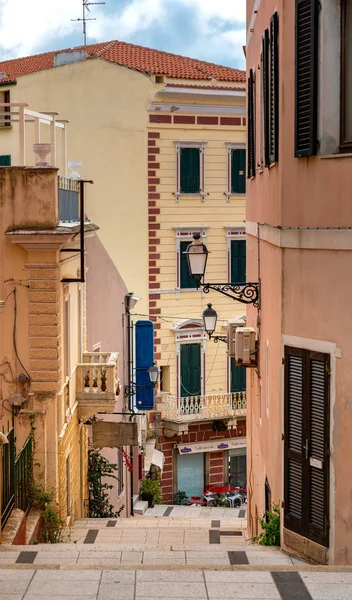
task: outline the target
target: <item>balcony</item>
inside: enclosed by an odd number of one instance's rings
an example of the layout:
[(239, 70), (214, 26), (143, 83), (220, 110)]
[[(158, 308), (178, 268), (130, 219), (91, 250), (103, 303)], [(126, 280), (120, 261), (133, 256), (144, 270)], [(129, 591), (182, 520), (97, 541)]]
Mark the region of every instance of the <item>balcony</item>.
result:
[(236, 392), (219, 394), (188, 397), (182, 397), (168, 396), (160, 397), (157, 408), (161, 413), (162, 420), (168, 423), (167, 428), (171, 429), (178, 432), (184, 432), (188, 431), (188, 425), (197, 422), (201, 422), (213, 420), (226, 420), (228, 428), (235, 426), (237, 418), (246, 418), (246, 392)]
[(82, 419), (86, 419), (99, 412), (113, 413), (115, 408), (118, 370), (117, 365), (118, 353), (83, 353), (83, 363), (78, 363), (76, 371), (76, 398), (78, 402), (78, 416)]
[(73, 180), (66, 177), (58, 176), (58, 214), (60, 222), (79, 222), (79, 193), (80, 187), (78, 181)]

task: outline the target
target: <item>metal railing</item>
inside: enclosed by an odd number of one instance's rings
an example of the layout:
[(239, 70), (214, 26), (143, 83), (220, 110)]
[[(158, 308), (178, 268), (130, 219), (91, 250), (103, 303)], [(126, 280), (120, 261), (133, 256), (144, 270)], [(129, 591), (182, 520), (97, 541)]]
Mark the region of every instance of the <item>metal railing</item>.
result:
[(58, 176), (58, 206), (59, 222), (79, 222), (79, 189), (80, 191), (79, 183), (75, 180), (70, 179), (66, 177)]
[(14, 507), (15, 499), (15, 479), (14, 475), (15, 467), (15, 439), (14, 428), (11, 428), (7, 434), (8, 444), (4, 444), (2, 448), (2, 501), (1, 508), (2, 506), (1, 524), (3, 529)]
[(246, 391), (241, 392), (237, 392), (195, 396), (187, 397), (180, 397), (170, 396), (160, 397), (158, 401), (158, 409), (162, 414), (162, 419), (178, 422), (186, 422), (213, 419), (217, 419), (246, 416)]
[(29, 507), (28, 492), (29, 483), (31, 475), (32, 463), (32, 436), (30, 435), (27, 439), (23, 447), (16, 458), (15, 463), (14, 475), (15, 477), (15, 508), (20, 508), (26, 513)]
[(12, 427), (7, 434), (8, 444), (3, 445), (2, 468), (2, 505), (1, 526), (4, 527), (10, 515), (13, 508), (19, 508), (25, 512), (29, 509), (28, 490), (29, 481), (32, 471), (32, 436), (28, 437), (23, 447), (16, 458), (14, 429)]

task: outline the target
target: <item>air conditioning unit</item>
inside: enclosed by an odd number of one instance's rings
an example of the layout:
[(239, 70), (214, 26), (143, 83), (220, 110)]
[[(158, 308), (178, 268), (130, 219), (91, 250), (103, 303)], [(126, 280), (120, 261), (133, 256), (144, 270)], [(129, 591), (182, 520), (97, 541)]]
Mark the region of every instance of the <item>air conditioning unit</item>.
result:
[(256, 335), (254, 328), (246, 327), (237, 327), (235, 335), (235, 355), (236, 365), (240, 366), (249, 367), (253, 367), (257, 366), (257, 358)]

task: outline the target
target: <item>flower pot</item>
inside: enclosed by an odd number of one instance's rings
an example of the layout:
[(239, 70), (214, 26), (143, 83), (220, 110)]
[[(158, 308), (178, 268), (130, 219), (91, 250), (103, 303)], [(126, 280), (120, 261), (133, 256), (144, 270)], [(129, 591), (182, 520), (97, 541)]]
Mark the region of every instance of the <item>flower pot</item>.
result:
[(38, 143), (33, 145), (33, 150), (37, 157), (36, 164), (37, 167), (46, 167), (50, 166), (48, 161), (46, 159), (47, 155), (52, 151), (52, 145), (50, 144)]
[(148, 507), (150, 508), (154, 507), (154, 497), (152, 494), (142, 493), (141, 496), (141, 500), (143, 501), (147, 501), (148, 503)]

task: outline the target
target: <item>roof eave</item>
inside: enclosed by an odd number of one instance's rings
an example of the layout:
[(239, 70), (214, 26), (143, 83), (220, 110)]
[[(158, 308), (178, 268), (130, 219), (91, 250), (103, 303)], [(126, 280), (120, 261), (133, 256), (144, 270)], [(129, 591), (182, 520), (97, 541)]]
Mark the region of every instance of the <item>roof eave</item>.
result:
[(161, 97), (169, 96), (173, 97), (186, 96), (192, 98), (213, 98), (211, 99), (220, 98), (246, 98), (246, 90), (244, 89), (240, 91), (234, 90), (204, 89), (204, 90), (200, 88), (196, 89), (191, 87), (190, 88), (184, 87), (166, 87), (156, 93), (156, 96)]

